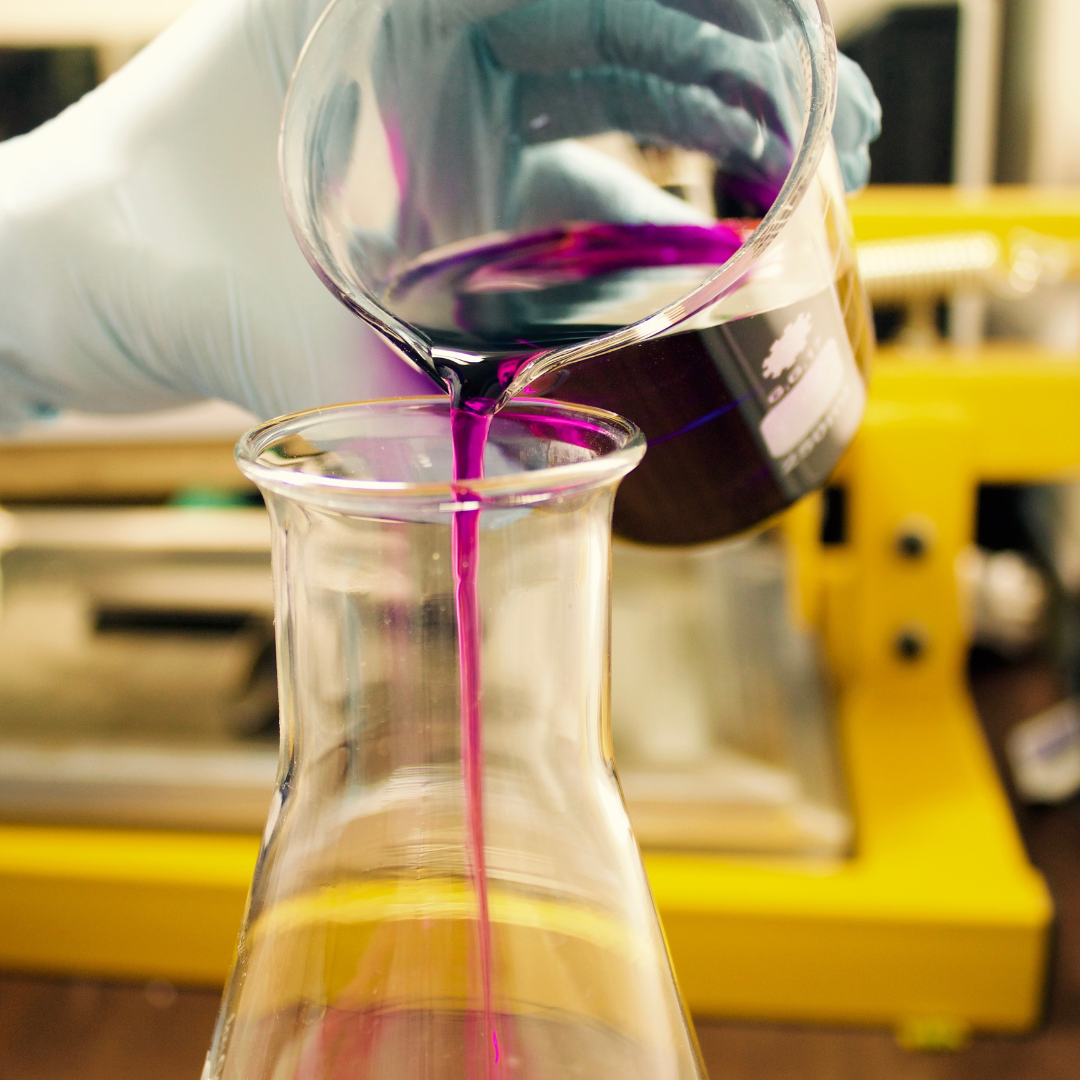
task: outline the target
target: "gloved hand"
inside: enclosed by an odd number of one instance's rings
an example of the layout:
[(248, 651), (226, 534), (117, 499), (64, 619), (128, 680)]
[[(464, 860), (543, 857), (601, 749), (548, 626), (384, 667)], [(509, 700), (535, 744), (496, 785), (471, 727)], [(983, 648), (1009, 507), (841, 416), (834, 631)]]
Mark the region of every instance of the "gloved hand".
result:
[[(64, 406), (109, 413), (153, 409), (214, 396), (232, 400), (264, 416), (336, 401), (430, 392), (430, 383), (394, 356), (378, 337), (332, 297), (307, 266), (286, 223), (277, 181), (277, 129), (286, 84), (304, 40), (321, 11), (323, 0), (203, 0), (101, 87), (41, 129), (0, 146), (0, 423), (11, 426)], [(846, 116), (841, 154), (865, 155), (865, 142), (874, 129), (873, 98), (856, 67), (842, 67), (840, 117)], [(760, 153), (731, 136), (729, 150), (767, 164), (785, 141), (783, 110), (776, 100), (776, 128), (754, 134), (767, 145)], [(492, 46), (504, 60), (511, 49), (506, 29), (492, 24)], [(483, 0), (460, 9), (499, 14), (510, 0)], [(430, 98), (430, 89), (418, 75), (413, 93)], [(556, 126), (538, 139), (569, 133)], [(539, 0), (533, 7), (571, 0)]]
[[(442, 9), (446, 16), (436, 21), (433, 0), (398, 0), (384, 14), (373, 52), (373, 81), (382, 121), (406, 157), (400, 215), (393, 240), (399, 259), (411, 259), (431, 248), (503, 229), (539, 228), (561, 220), (698, 221), (701, 216), (605, 159), (559, 141), (618, 129), (641, 139), (708, 153), (722, 172), (761, 192), (762, 214), (773, 201), (789, 171), (802, 128), (801, 90), (789, 82), (800, 61), (792, 40), (757, 41), (695, 18), (688, 0), (542, 0), (522, 4), (501, 0)], [(846, 188), (856, 190), (869, 176), (868, 144), (880, 131), (880, 109), (868, 80), (854, 61), (841, 57), (839, 67), (837, 149)], [(338, 131), (327, 125), (331, 138), (323, 156), (346, 162)], [(344, 20), (319, 31), (332, 37), (346, 29)], [(334, 104), (345, 115), (354, 116), (355, 102)]]
[(62, 115), (28, 135), (0, 145), (0, 422), (10, 425), (64, 406), (106, 413), (152, 409), (213, 397), (229, 399), (263, 416), (334, 401), (431, 392), (427, 379), (413, 372), (325, 290), (301, 255), (285, 218), (277, 176), (276, 147), (283, 96), (299, 51), (325, 0), (202, 0), (126, 66)]

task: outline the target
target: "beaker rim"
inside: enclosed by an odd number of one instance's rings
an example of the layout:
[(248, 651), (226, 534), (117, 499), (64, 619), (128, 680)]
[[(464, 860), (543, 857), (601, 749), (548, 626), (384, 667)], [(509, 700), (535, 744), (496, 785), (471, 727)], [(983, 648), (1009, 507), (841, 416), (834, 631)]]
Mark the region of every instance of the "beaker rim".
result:
[(273, 448), (282, 448), (287, 440), (308, 440), (322, 428), (324, 433), (350, 419), (356, 420), (358, 436), (362, 422), (392, 417), (446, 416), (446, 446), (450, 444), (450, 400), (444, 395), (382, 399), (319, 407), (279, 417), (252, 428), (239, 439), (235, 452), (238, 468), (261, 489), (342, 512), (365, 513), (380, 507), (391, 511), (394, 506), (450, 513), (473, 509), (529, 505), (615, 484), (638, 464), (646, 449), (645, 436), (635, 424), (616, 414), (594, 407), (528, 396), (512, 401), (495, 413), (495, 420), (568, 424), (576, 434), (592, 439), (593, 457), (464, 481), (421, 481), (336, 475), (319, 469), (321, 453), (270, 456)]
[[(504, 403), (544, 377), (564, 367), (632, 345), (664, 336), (714, 305), (738, 288), (782, 233), (812, 185), (830, 144), (837, 86), (835, 33), (825, 0), (769, 0), (778, 11), (784, 11), (802, 46), (803, 96), (806, 111), (803, 129), (779, 192), (747, 239), (713, 273), (656, 311), (624, 325), (580, 340), (541, 350), (521, 367), (499, 397)], [(305, 185), (310, 176), (307, 141), (296, 140), (303, 152), (294, 155), (288, 134), (304, 67), (314, 50), (314, 43), (347, 5), (357, 6), (357, 0), (330, 0), (308, 35), (287, 85), (278, 136), (278, 175), (288, 221), (300, 249), (322, 283), (342, 304), (389, 339), (405, 360), (419, 371), (432, 377), (431, 341), (407, 322), (381, 305), (372, 291), (327, 254), (323, 229), (312, 219), (315, 203)], [(497, 237), (498, 229), (482, 234)]]

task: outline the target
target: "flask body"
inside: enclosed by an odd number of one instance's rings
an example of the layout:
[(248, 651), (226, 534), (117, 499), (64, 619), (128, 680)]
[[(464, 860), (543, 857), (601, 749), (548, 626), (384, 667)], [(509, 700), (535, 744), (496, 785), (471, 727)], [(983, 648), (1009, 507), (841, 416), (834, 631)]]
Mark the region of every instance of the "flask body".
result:
[[(485, 478), (465, 491), (450, 480), (450, 438), (446, 400), (420, 399), (326, 409), (257, 429), (240, 448), (240, 462), (265, 491), (273, 522), (282, 730), (280, 772), (232, 974), (204, 1075), (205, 1080), (328, 1080), (406, 1076), (423, 1080), (591, 1077), (691, 1080), (702, 1075), (614, 771), (607, 719), (610, 521), (615, 485), (642, 454), (640, 433), (606, 413), (539, 401), (510, 407), (491, 424)], [(453, 514), (480, 511), (477, 593), (480, 627), (484, 919), (468, 845), (451, 530)]]

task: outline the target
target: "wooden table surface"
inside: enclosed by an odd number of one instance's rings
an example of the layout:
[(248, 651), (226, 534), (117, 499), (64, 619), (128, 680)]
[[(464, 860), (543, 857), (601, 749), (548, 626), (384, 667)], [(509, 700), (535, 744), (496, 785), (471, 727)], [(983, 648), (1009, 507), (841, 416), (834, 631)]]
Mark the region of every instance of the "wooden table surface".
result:
[[(979, 1037), (959, 1053), (912, 1054), (898, 1048), (890, 1032), (782, 1025), (707, 1021), (698, 1023), (699, 1038), (712, 1080), (1078, 1080), (1080, 1076), (1080, 803), (1053, 809), (1016, 808), (1032, 860), (1045, 873), (1057, 905), (1058, 926), (1046, 1024), (1038, 1034), (1022, 1038)], [(198, 1080), (220, 998), (216, 992), (172, 988), (168, 984), (130, 985), (7, 976), (0, 978), (0, 1080)], [(1010, 724), (1057, 701), (1061, 689), (1047, 668), (1034, 665), (981, 673), (975, 680), (976, 699), (996, 753)]]

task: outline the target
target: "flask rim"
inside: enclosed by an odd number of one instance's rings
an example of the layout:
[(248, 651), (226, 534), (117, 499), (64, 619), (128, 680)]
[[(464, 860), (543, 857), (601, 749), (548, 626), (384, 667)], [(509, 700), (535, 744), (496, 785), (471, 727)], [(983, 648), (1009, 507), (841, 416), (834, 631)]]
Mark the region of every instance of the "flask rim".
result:
[(423, 482), (342, 476), (309, 470), (314, 454), (305, 467), (300, 456), (273, 464), (269, 451), (289, 438), (304, 439), (318, 428), (355, 416), (358, 421), (401, 413), (446, 415), (446, 440), (450, 441), (449, 397), (435, 396), (390, 398), (319, 407), (275, 418), (250, 429), (236, 443), (235, 456), (239, 469), (263, 491), (342, 512), (392, 511), (395, 507), (451, 513), (474, 509), (532, 505), (613, 485), (637, 465), (646, 450), (645, 436), (634, 423), (604, 409), (529, 396), (509, 403), (495, 414), (495, 418), (540, 422), (570, 421), (596, 438), (597, 453), (586, 459), (466, 481)]

